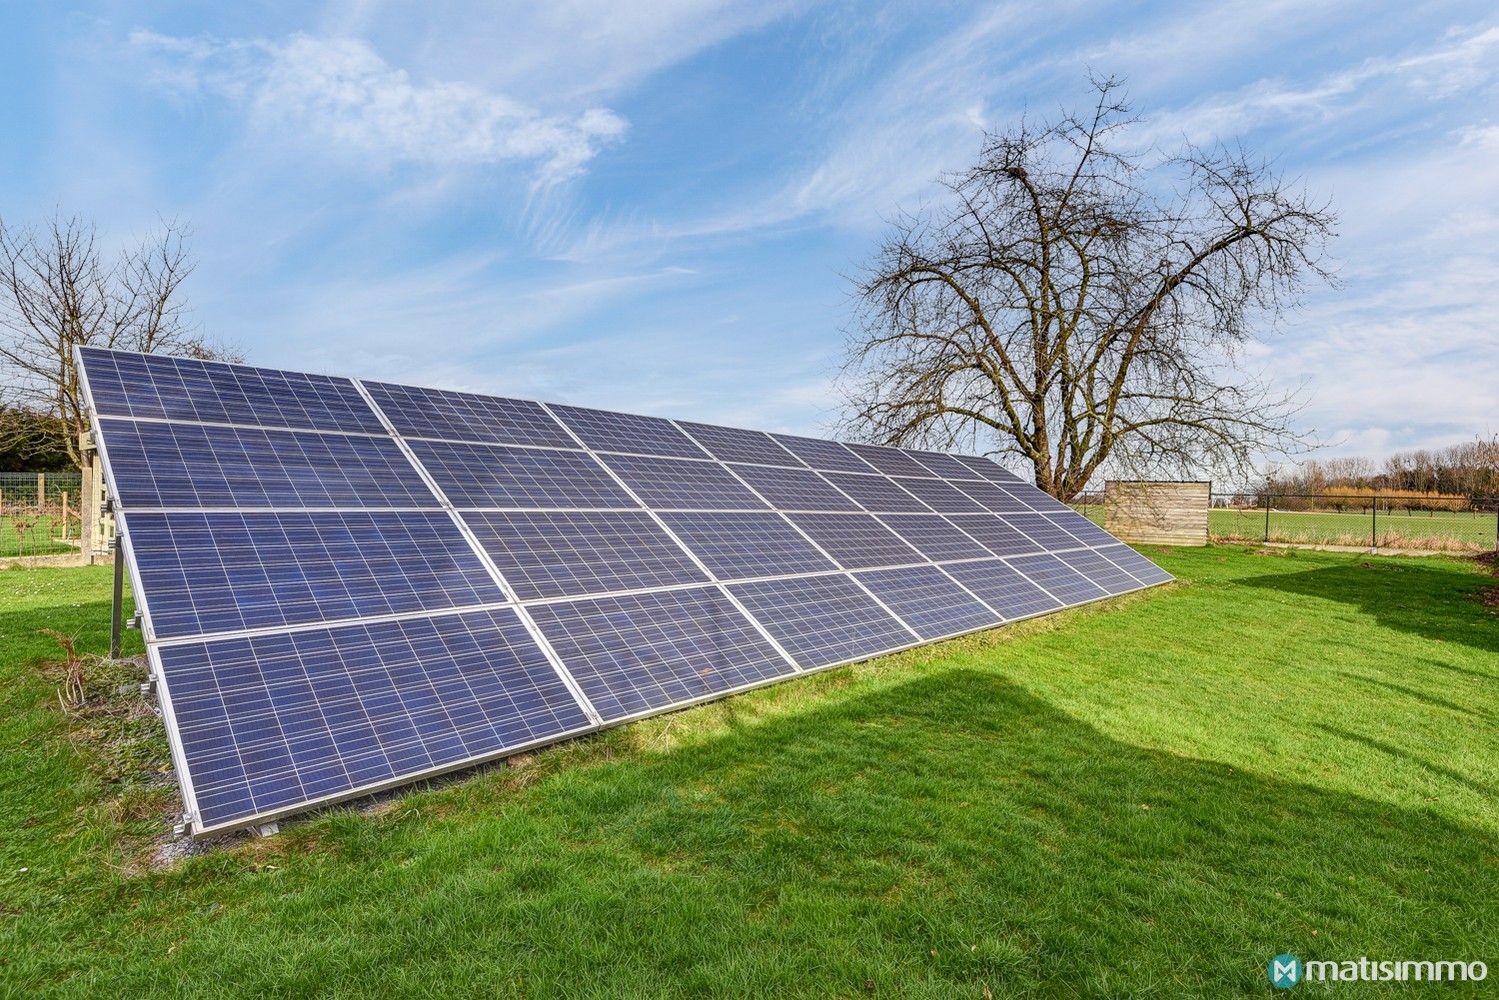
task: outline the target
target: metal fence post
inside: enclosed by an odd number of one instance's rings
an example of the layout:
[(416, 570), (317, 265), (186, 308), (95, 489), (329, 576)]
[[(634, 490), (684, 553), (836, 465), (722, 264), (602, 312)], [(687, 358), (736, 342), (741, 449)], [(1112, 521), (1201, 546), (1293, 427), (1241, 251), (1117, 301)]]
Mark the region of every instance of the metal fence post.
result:
[(1378, 498), (1377, 493), (1371, 499), (1371, 552), (1376, 552), (1378, 547), (1377, 534), (1377, 514)]
[(1271, 505), (1271, 493), (1267, 490), (1265, 496), (1264, 542), (1269, 542)]
[(123, 535), (117, 532), (112, 544), (114, 552), (110, 655), (110, 659), (115, 660), (120, 659), (121, 645), (121, 633), (123, 614), (124, 545)]

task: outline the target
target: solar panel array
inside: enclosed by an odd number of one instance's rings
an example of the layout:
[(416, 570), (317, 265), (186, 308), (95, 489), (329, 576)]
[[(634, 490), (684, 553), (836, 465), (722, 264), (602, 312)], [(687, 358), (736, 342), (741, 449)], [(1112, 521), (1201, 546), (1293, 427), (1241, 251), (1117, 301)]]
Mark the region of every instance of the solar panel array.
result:
[(78, 353), (93, 423), (142, 616), (147, 647), (194, 833), (236, 828), (791, 676), (1163, 583), (1171, 576), (1067, 507), (983, 458), (871, 446), (432, 389), (84, 348)]

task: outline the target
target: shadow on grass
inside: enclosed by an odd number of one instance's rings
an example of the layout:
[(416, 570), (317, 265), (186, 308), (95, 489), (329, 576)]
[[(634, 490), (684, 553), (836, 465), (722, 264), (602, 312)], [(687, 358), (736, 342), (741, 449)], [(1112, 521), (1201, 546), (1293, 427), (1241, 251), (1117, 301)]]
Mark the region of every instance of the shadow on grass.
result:
[(1298, 595), (1348, 604), (1375, 618), (1382, 626), (1437, 640), (1460, 643), (1479, 650), (1499, 652), (1499, 617), (1482, 606), (1473, 596), (1496, 583), (1493, 579), (1438, 561), (1374, 559), (1330, 567), (1276, 575), (1247, 577), (1237, 582), (1243, 586), (1275, 589)]
[[(132, 933), (114, 936), (114, 917), (90, 919), (100, 951), (54, 941), (36, 972), (51, 976), (97, 962), (75, 985), (129, 993), (172, 992), (622, 996), (845, 995), (1079, 996), (1268, 994), (1264, 964), (1282, 951), (1310, 960), (1367, 956), (1477, 958), (1493, 955), (1496, 838), (1437, 817), (1117, 742), (993, 675), (958, 669), (749, 724), (657, 754), (638, 752), (585, 765), (554, 750), (537, 756), (535, 783), (520, 788), (500, 773), (415, 796), (380, 820), (349, 811), (291, 827), (247, 868), (244, 853), (204, 857), (104, 903), (130, 913)], [(190, 931), (170, 914), (197, 914)]]

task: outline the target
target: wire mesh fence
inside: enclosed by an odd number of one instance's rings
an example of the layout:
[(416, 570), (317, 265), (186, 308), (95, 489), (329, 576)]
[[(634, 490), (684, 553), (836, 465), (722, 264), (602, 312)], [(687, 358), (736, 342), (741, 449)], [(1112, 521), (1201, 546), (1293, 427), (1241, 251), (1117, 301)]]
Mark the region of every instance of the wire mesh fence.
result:
[[(1209, 538), (1218, 541), (1246, 541), (1438, 551), (1471, 552), (1499, 550), (1499, 497), (1490, 497), (1364, 492), (1310, 494), (1260, 491), (1249, 493), (1212, 493), (1208, 515)], [(1081, 494), (1073, 501), (1073, 507), (1103, 525), (1105, 494), (1100, 491)]]
[(79, 472), (0, 472), (0, 557), (47, 555), (71, 552), (77, 549), (82, 529), (80, 519), (82, 478)]

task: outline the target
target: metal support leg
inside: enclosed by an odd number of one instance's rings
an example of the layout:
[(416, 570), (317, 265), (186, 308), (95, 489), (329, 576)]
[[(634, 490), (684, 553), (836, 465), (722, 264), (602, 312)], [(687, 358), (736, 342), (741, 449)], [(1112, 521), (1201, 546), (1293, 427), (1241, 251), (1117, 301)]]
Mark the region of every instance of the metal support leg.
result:
[(124, 554), (124, 539), (122, 534), (117, 533), (113, 541), (113, 585), (110, 654), (110, 659), (119, 659), (121, 652), (121, 634), (123, 623), (123, 612)]

